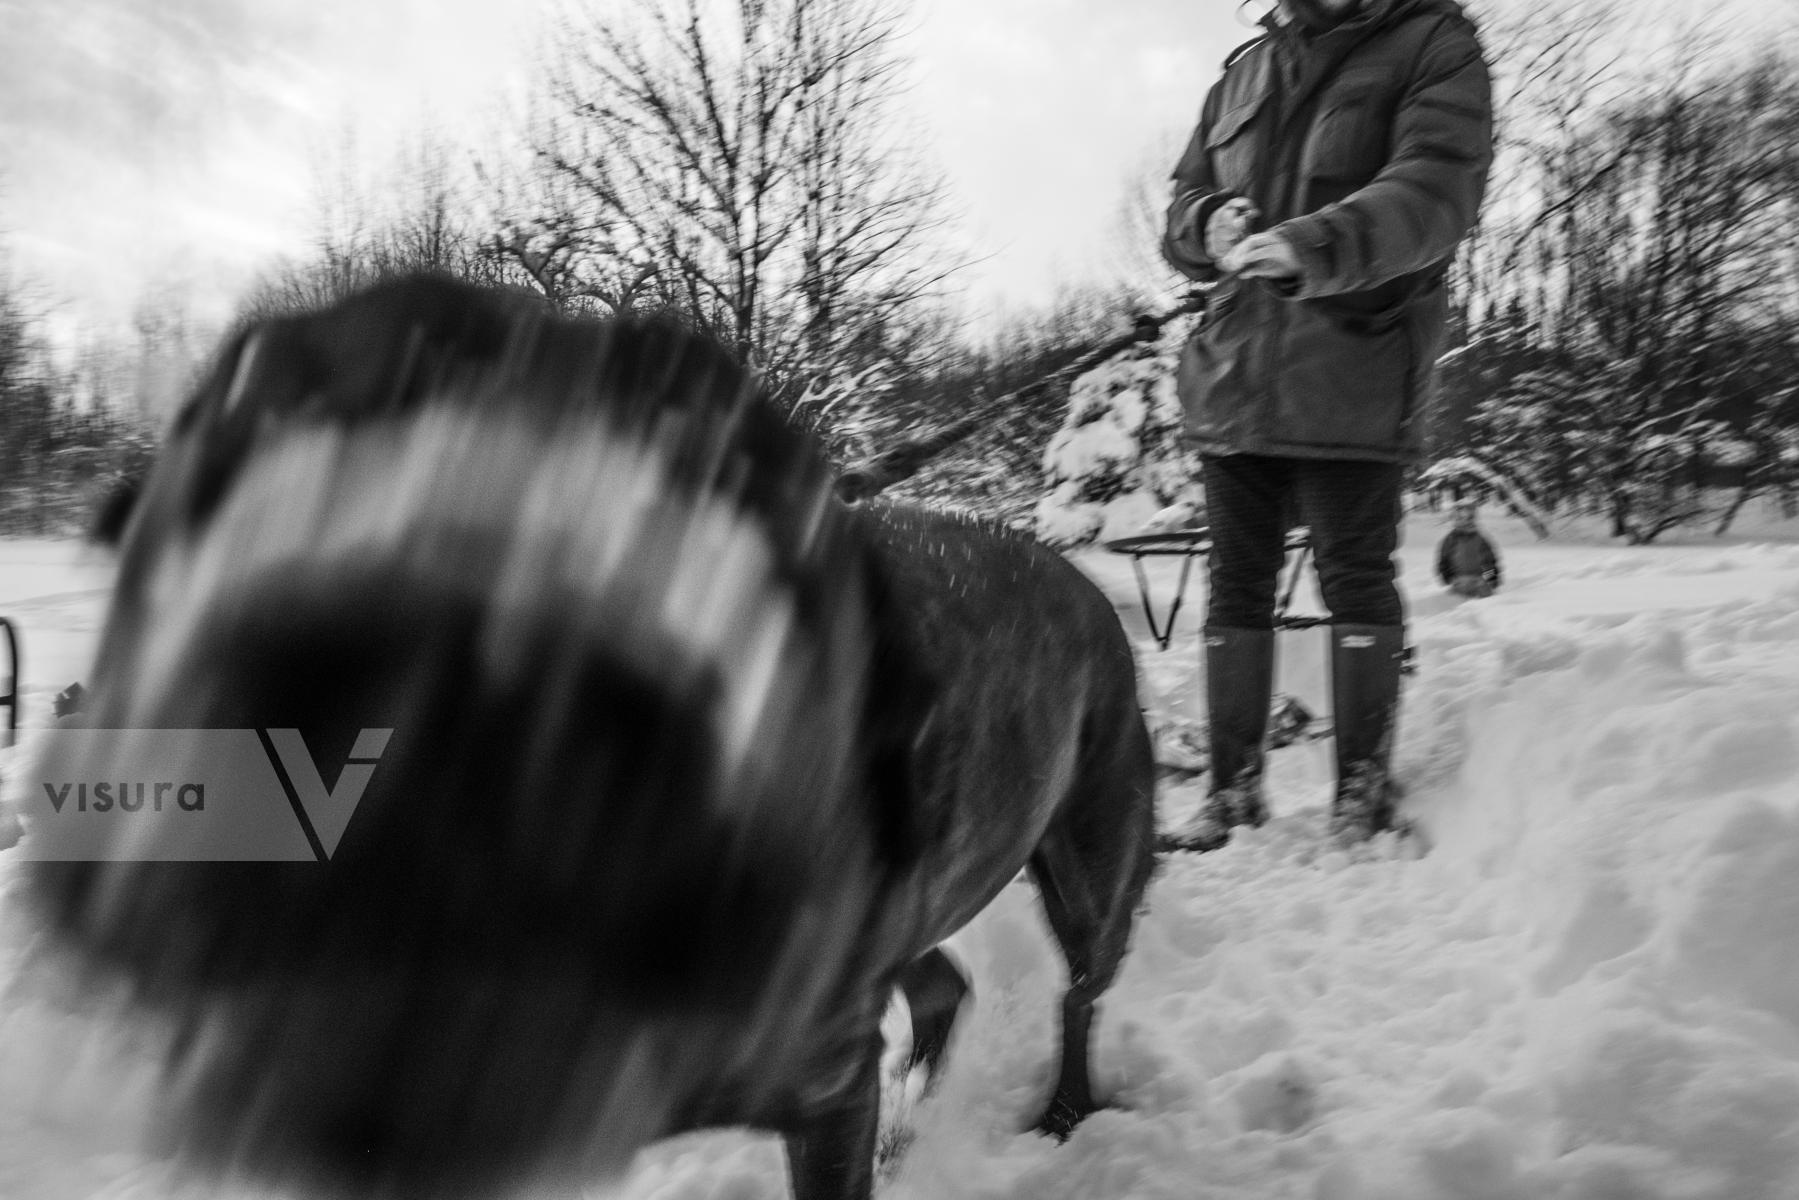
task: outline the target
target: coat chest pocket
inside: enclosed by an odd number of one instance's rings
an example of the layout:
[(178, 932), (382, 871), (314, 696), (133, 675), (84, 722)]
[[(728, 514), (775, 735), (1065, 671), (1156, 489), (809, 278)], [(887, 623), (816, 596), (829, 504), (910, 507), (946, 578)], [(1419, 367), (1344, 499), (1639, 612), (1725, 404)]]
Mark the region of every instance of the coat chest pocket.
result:
[(1310, 128), (1302, 160), (1302, 173), (1312, 191), (1337, 191), (1340, 195), (1314, 197), (1311, 207), (1328, 202), (1370, 181), (1384, 166), (1391, 154), (1391, 138), (1396, 98), (1390, 73), (1368, 68), (1349, 70), (1327, 88)]
[(1263, 98), (1258, 95), (1223, 111), (1207, 130), (1205, 142), (1214, 177), (1223, 188), (1245, 192), (1251, 191), (1256, 169), (1257, 140), (1253, 135), (1254, 120), (1263, 107)]

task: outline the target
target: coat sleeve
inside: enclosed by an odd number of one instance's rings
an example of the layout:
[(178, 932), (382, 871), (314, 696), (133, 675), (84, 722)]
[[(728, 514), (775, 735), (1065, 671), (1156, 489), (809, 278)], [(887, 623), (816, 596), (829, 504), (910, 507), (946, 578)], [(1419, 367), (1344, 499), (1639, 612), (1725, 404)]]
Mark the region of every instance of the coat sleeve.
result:
[(1220, 187), (1212, 171), (1207, 144), (1209, 131), (1216, 116), (1219, 89), (1215, 86), (1206, 98), (1199, 121), (1174, 171), (1173, 196), (1166, 213), (1162, 250), (1165, 260), (1189, 279), (1199, 282), (1214, 282), (1221, 274), (1205, 249), (1205, 229), (1213, 213), (1240, 193)]
[(1486, 566), (1482, 576), (1491, 586), (1497, 589), (1501, 581), (1501, 573), (1497, 551), (1489, 540), (1483, 537), (1480, 542)]
[(1451, 582), (1453, 575), (1450, 550), (1453, 540), (1453, 534), (1446, 534), (1439, 543), (1436, 559), (1436, 569), (1440, 582), (1446, 585)]
[(1342, 200), (1275, 226), (1297, 249), (1305, 270), (1293, 297), (1310, 298), (1368, 289), (1447, 259), (1476, 220), (1494, 154), (1490, 75), (1471, 25), (1451, 18), (1431, 33), (1394, 115), (1390, 159), (1371, 181)]

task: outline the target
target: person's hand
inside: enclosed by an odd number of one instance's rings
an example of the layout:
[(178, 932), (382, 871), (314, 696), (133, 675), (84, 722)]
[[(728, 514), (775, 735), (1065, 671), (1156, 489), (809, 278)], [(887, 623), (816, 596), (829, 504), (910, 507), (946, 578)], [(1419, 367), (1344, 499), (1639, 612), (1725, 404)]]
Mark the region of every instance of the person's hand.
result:
[(1243, 197), (1237, 197), (1216, 209), (1207, 222), (1204, 241), (1205, 253), (1215, 263), (1220, 263), (1232, 249), (1245, 239), (1252, 224), (1261, 216), (1253, 202)]
[(1225, 255), (1216, 261), (1223, 272), (1246, 278), (1297, 279), (1303, 270), (1298, 254), (1288, 240), (1278, 233), (1270, 231), (1250, 235), (1238, 243)]

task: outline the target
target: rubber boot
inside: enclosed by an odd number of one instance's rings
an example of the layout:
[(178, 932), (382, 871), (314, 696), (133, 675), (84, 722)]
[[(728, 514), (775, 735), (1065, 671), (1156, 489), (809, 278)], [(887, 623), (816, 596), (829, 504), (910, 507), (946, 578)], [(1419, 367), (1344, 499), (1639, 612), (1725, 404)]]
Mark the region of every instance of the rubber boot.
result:
[(1204, 631), (1210, 783), (1209, 796), (1199, 812), (1170, 838), (1176, 849), (1208, 851), (1226, 844), (1232, 828), (1241, 825), (1260, 826), (1268, 818), (1262, 795), (1264, 744), (1272, 693), (1275, 639), (1274, 630), (1221, 627), (1209, 627)]
[(1337, 773), (1338, 777), (1330, 815), (1329, 834), (1340, 846), (1352, 846), (1394, 826), (1394, 792), (1390, 769), (1401, 677), (1405, 659), (1403, 627), (1340, 624), (1332, 626), (1331, 661)]

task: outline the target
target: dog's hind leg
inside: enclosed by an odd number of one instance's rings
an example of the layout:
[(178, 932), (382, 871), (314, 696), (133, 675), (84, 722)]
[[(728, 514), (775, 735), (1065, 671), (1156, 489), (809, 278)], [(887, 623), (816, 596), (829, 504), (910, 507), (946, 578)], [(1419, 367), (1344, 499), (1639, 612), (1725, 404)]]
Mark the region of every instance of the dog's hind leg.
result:
[(960, 1010), (970, 991), (970, 985), (964, 969), (940, 945), (927, 951), (902, 968), (897, 984), (907, 1002), (912, 1030), (912, 1046), (907, 1066), (908, 1070), (923, 1064), (931, 1084), (936, 1081), (939, 1065)]
[(1037, 1129), (1064, 1140), (1081, 1120), (1100, 1107), (1093, 1094), (1089, 1070), (1089, 1043), (1095, 1003), (1113, 982), (1128, 947), (1136, 912), (1154, 866), (1153, 764), (1147, 736), (1134, 705), (1122, 731), (1105, 739), (1087, 738), (1077, 787), (1030, 859), (1030, 871), (1038, 887), (1050, 928), (1064, 953), (1070, 982), (1063, 1000), (1061, 1061), (1056, 1088)]

